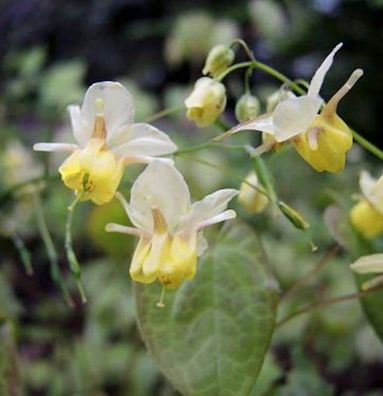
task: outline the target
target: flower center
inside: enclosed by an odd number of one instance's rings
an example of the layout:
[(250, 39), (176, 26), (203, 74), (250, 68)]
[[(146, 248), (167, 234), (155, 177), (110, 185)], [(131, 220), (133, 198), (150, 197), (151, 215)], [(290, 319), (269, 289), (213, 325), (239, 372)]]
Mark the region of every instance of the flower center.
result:
[(94, 125), (93, 130), (92, 138), (98, 138), (104, 140), (106, 139), (106, 134), (107, 134), (105, 122), (104, 112), (105, 104), (103, 99), (98, 97), (95, 101), (95, 108), (96, 112)]

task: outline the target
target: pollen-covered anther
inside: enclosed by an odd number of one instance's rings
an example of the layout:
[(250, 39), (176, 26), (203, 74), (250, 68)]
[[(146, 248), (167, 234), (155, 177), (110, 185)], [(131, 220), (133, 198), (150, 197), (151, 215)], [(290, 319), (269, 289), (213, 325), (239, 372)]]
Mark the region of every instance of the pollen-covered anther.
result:
[(97, 98), (94, 103), (95, 109), (95, 114), (96, 112), (95, 118), (92, 137), (95, 138), (99, 138), (105, 140), (106, 136), (106, 128), (104, 114), (104, 110), (105, 104), (103, 99), (101, 98)]

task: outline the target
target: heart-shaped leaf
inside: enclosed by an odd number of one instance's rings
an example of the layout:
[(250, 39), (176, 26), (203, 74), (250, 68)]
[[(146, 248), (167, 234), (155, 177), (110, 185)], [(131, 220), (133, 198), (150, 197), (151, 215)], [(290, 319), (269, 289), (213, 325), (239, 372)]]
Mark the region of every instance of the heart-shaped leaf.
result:
[(234, 223), (222, 231), (215, 245), (200, 260), (197, 275), (192, 281), (186, 282), (176, 291), (168, 292), (165, 302), (166, 306), (161, 309), (156, 306), (161, 289), (158, 284), (148, 285), (135, 284), (135, 293), (139, 326), (146, 345), (157, 361), (162, 370), (172, 383), (183, 395), (198, 396), (237, 396), (248, 395), (259, 373), (273, 333), (278, 299), (278, 287), (267, 267), (257, 236), (250, 227), (238, 223)]

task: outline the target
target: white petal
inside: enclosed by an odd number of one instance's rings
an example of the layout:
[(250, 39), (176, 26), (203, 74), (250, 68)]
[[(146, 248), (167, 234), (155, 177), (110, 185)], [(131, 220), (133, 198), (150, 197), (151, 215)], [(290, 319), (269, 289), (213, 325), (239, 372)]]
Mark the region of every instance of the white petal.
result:
[(227, 220), (234, 219), (236, 216), (236, 212), (233, 210), (229, 209), (213, 217), (207, 219), (198, 224), (198, 230), (202, 230), (201, 229), (211, 225), (219, 223)]
[(113, 135), (107, 142), (117, 156), (137, 155), (156, 156), (164, 155), (172, 153), (178, 148), (167, 135), (156, 128), (150, 125), (142, 123), (135, 123), (137, 124), (126, 125)]
[(313, 98), (306, 95), (300, 97), (286, 100), (278, 104), (273, 113), (274, 135), (277, 141), (280, 142), (287, 140), (306, 131), (306, 130), (314, 119), (320, 108), (322, 101), (320, 98)]
[(75, 144), (59, 143), (38, 143), (33, 146), (33, 150), (37, 151), (54, 152), (71, 152), (77, 149), (79, 147)]
[(103, 100), (104, 108), (104, 114), (108, 138), (125, 124), (131, 124), (134, 120), (134, 108), (133, 99), (128, 90), (123, 87), (120, 83), (107, 81), (105, 82), (96, 83), (90, 86), (85, 95), (83, 105), (81, 110), (83, 119), (85, 123), (93, 128), (96, 111), (95, 101), (99, 98)]
[(81, 116), (81, 111), (80, 106), (72, 105), (67, 108), (69, 113), (73, 132), (76, 141), (81, 145), (85, 145), (92, 135), (93, 125), (89, 125), (88, 123), (84, 122)]
[(148, 164), (154, 160), (155, 159), (166, 163), (169, 165), (174, 165), (174, 161), (172, 159), (166, 158), (157, 158), (149, 156), (139, 155), (128, 155), (124, 157), (123, 158), (123, 164), (126, 166), (133, 164)]
[(186, 183), (182, 175), (176, 170), (174, 166), (170, 165), (165, 162), (158, 159), (154, 159), (141, 174), (136, 180), (132, 187), (129, 208), (130, 219), (134, 225), (149, 232), (153, 232), (152, 208), (158, 208), (164, 216), (170, 231), (176, 227), (180, 220), (182, 215), (190, 209), (190, 194)]
[(337, 51), (341, 48), (343, 44), (339, 43), (331, 52), (325, 59), (315, 73), (310, 83), (307, 95), (314, 98), (318, 97), (319, 93), (325, 77), (327, 73), (333, 62), (334, 57)]
[(371, 193), (371, 192), (377, 181), (376, 179), (372, 177), (368, 171), (361, 171), (360, 175), (359, 182), (360, 189), (363, 195), (368, 199)]
[(105, 227), (105, 231), (109, 232), (113, 232), (126, 234), (136, 236), (138, 237), (149, 236), (145, 231), (132, 227), (122, 225), (114, 223), (108, 223)]
[(201, 200), (196, 202), (192, 205), (190, 213), (186, 214), (183, 218), (178, 230), (179, 231), (196, 228), (200, 227), (200, 224), (205, 222), (214, 217), (222, 213), (226, 208), (229, 201), (235, 197), (240, 191), (233, 189), (223, 189), (211, 194), (207, 196)]
[(271, 114), (267, 114), (256, 118), (256, 119), (240, 124), (231, 129), (232, 134), (236, 133), (243, 130), (254, 130), (259, 131), (266, 132), (273, 135), (274, 131), (273, 118)]
[(202, 232), (199, 232), (197, 236), (197, 256), (201, 256), (208, 248), (208, 243)]
[(383, 272), (383, 254), (379, 253), (380, 254), (376, 254), (364, 256), (361, 257), (352, 264), (350, 266), (352, 270), (358, 273), (364, 274), (369, 273), (378, 273)]

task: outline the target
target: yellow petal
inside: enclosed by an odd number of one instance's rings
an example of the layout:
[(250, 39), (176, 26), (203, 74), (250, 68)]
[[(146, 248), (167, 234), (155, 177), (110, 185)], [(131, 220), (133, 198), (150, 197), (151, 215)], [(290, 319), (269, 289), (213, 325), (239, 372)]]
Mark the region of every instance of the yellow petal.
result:
[(353, 207), (350, 213), (350, 218), (351, 222), (355, 228), (357, 230), (366, 237), (371, 238), (383, 233), (383, 214), (377, 211), (370, 203), (365, 200), (361, 200)]
[[(297, 151), (305, 161), (309, 163), (316, 171), (320, 172), (325, 171), (333, 173), (337, 173), (344, 168), (346, 159), (346, 153), (352, 148), (352, 134), (348, 127), (341, 118), (334, 114), (331, 117), (318, 115), (308, 129), (308, 131), (294, 139), (294, 144)], [(312, 134), (315, 134), (314, 139), (316, 139), (315, 146), (313, 143)]]

